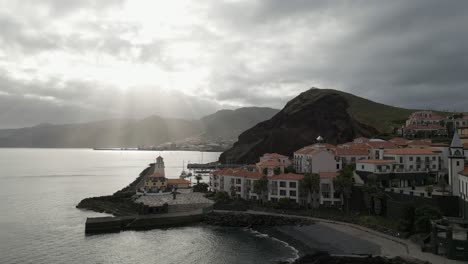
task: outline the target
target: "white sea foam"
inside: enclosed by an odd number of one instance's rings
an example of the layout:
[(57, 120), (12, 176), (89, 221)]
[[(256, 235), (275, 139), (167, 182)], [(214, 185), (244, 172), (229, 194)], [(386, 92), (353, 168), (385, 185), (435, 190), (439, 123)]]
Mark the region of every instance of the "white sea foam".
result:
[(251, 233), (257, 237), (264, 238), (268, 238), (272, 240), (276, 241), (282, 244), (287, 248), (291, 249), (293, 253), (293, 257), (285, 260), (290, 263), (291, 263), (298, 259), (300, 257), (299, 252), (296, 248), (292, 246), (288, 243), (284, 241), (279, 239), (260, 232), (251, 228), (245, 228), (244, 230), (251, 232)]

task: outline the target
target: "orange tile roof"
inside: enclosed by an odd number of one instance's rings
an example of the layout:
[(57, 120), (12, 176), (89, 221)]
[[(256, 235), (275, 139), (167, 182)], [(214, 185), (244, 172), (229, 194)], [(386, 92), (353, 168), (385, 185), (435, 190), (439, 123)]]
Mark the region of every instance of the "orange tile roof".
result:
[(368, 145), (372, 148), (377, 148), (392, 149), (397, 148), (397, 145), (391, 142), (387, 141), (371, 141), (366, 143)]
[(304, 178), (304, 175), (300, 174), (288, 173), (287, 174), (283, 174), (275, 175), (271, 176), (270, 179), (277, 180), (300, 180)]
[(262, 174), (258, 172), (254, 172), (243, 169), (222, 169), (224, 170), (220, 170), (211, 172), (211, 174), (216, 175), (221, 175), (237, 177), (250, 178), (260, 178), (264, 176)]
[(167, 179), (167, 183), (170, 184), (190, 184), (190, 182), (184, 179)]
[(409, 140), (402, 138), (393, 138), (388, 141), (391, 142), (397, 145), (407, 145), (410, 140)]
[(460, 174), (468, 177), (468, 166), (465, 166), (464, 170), (458, 173)]
[(357, 163), (361, 163), (376, 164), (392, 164), (397, 162), (393, 160), (384, 160), (374, 159), (372, 160), (361, 160), (357, 161)]
[(262, 156), (266, 157), (275, 158), (287, 158), (289, 157), (281, 154), (275, 153), (266, 153)]
[(336, 172), (319, 172), (320, 179), (321, 178), (334, 178), (339, 174)]
[(371, 148), (367, 143), (359, 143), (349, 142), (338, 146), (337, 149), (339, 148), (342, 149), (365, 149), (367, 150)]
[(386, 150), (385, 149), (384, 154), (393, 155), (431, 155), (439, 153), (441, 153), (441, 151), (437, 149), (428, 147), (423, 147), (425, 148), (406, 148), (392, 149)]
[(413, 140), (408, 142), (408, 145), (423, 145), (428, 146), (432, 144), (432, 140), (428, 139), (424, 139), (426, 140)]
[(335, 154), (338, 156), (366, 156), (369, 154), (367, 149), (348, 149), (338, 148), (335, 150)]
[(265, 161), (261, 161), (256, 164), (257, 166), (274, 167), (285, 166), (285, 164), (277, 160), (263, 160)]

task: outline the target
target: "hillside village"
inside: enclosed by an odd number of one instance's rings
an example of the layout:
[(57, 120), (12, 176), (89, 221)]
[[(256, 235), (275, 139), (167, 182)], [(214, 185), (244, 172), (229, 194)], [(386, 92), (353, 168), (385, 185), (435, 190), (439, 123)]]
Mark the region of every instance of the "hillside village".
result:
[[(467, 233), (468, 216), (468, 116), (464, 115), (456, 119), (447, 119), (428, 111), (412, 113), (401, 131), (405, 137), (397, 137), (386, 140), (375, 138), (358, 137), (351, 142), (335, 145), (327, 144), (325, 139), (318, 135), (317, 143), (295, 150), (292, 157), (276, 153), (266, 153), (261, 156), (256, 164), (220, 169), (211, 172), (209, 185), (213, 192), (224, 192), (232, 198), (275, 203), (294, 203), (302, 206), (315, 208), (324, 207), (344, 208), (352, 200), (370, 200), (366, 206), (376, 215), (383, 215), (396, 221), (403, 216), (405, 208), (415, 203), (423, 206), (430, 205), (438, 209), (446, 218), (442, 222), (433, 222), (432, 232), (434, 233), (433, 243), (447, 243), (445, 239), (455, 237), (454, 229), (461, 228)], [(446, 136), (451, 132), (447, 124), (452, 124), (453, 129), (451, 143), (434, 143), (430, 137)], [(432, 252), (437, 253), (448, 250), (450, 246), (438, 246), (432, 243)], [(443, 234), (444, 238), (437, 240), (437, 234)], [(453, 258), (456, 250), (447, 254)], [(458, 252), (464, 259), (467, 253)], [(462, 240), (454, 243), (466, 243), (466, 238)], [(373, 188), (380, 191), (368, 192)]]

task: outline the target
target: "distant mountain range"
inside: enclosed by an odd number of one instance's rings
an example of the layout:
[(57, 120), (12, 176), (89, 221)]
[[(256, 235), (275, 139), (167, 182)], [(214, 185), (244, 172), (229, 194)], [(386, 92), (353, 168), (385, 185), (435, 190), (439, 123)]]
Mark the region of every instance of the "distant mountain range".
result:
[(234, 110), (222, 110), (197, 120), (188, 120), (168, 118), (153, 116), (140, 120), (128, 119), (121, 119), (75, 124), (64, 124), (60, 125), (46, 124), (25, 128), (0, 130), (0, 147), (17, 147), (86, 148), (129, 147), (135, 147), (143, 145), (151, 146), (174, 141), (182, 140), (189, 137), (199, 137), (205, 139), (215, 138), (222, 139), (235, 139), (242, 132), (260, 122), (269, 119), (280, 110), (256, 107), (247, 107)]
[(316, 143), (316, 139), (320, 134), (328, 144), (344, 143), (360, 136), (372, 137), (380, 134), (391, 133), (397, 128), (401, 127), (410, 114), (416, 110), (407, 109), (394, 107), (374, 102), (351, 94), (335, 90), (312, 88), (288, 102), (284, 108), (270, 119), (262, 122), (242, 133), (232, 148), (224, 152), (220, 158), (220, 162), (237, 164), (242, 163), (252, 163), (257, 162), (259, 157), (264, 153), (273, 152), (291, 156), (294, 151), (304, 146)]

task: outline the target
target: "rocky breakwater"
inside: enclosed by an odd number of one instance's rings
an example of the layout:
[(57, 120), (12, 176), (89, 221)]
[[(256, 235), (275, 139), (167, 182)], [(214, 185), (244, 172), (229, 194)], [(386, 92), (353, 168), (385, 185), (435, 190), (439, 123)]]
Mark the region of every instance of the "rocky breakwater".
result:
[(148, 173), (152, 172), (152, 167), (150, 166), (145, 168), (135, 180), (126, 187), (118, 191), (111, 195), (87, 198), (83, 199), (76, 207), (76, 208), (89, 210), (101, 213), (107, 213), (111, 214), (115, 216), (120, 216), (137, 215), (141, 210), (141, 205), (134, 202), (136, 198), (135, 195), (137, 189), (140, 183)]
[(269, 227), (287, 225), (309, 225), (315, 223), (311, 220), (300, 218), (280, 216), (262, 215), (256, 215), (240, 213), (222, 213), (215, 212), (204, 215), (203, 220), (205, 224), (220, 226), (237, 227)]

